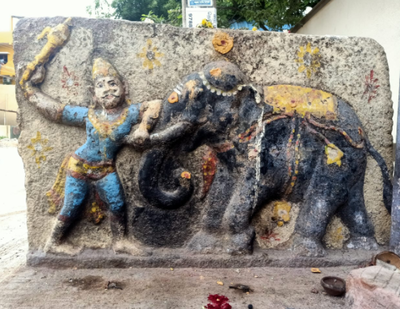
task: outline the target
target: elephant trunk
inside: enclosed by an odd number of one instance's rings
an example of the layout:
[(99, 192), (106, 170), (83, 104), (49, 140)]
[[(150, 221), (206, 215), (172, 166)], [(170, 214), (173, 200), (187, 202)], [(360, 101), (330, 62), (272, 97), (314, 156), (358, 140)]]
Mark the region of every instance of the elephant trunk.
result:
[(141, 168), (139, 172), (139, 189), (148, 202), (154, 206), (163, 209), (175, 209), (185, 204), (190, 198), (193, 192), (193, 185), (189, 173), (187, 173), (188, 177), (183, 177), (181, 176), (184, 171), (183, 168), (178, 168), (174, 170), (172, 174), (178, 174), (176, 178), (173, 179), (176, 189), (172, 191), (163, 190), (159, 185), (159, 180), (164, 159), (164, 152), (159, 149), (152, 149), (147, 152), (141, 162)]

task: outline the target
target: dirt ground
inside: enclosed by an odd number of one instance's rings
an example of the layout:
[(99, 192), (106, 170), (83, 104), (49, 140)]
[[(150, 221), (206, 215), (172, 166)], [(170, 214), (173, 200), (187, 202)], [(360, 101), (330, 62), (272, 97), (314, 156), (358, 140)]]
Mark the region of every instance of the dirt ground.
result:
[[(308, 269), (264, 268), (230, 269), (117, 269), (72, 269), (58, 270), (43, 268), (23, 268), (19, 270), (1, 285), (0, 300), (0, 308), (117, 308), (148, 309), (152, 308), (165, 309), (198, 309), (207, 304), (207, 298), (209, 294), (225, 295), (234, 309), (247, 309), (250, 303), (254, 309), (301, 309), (306, 308), (325, 309), (346, 308), (344, 298), (333, 297), (323, 294), (319, 281), (323, 275), (333, 275), (345, 277), (351, 269), (350, 267), (321, 269), (322, 274), (314, 274)], [(232, 283), (239, 283), (249, 285), (253, 291), (248, 294), (227, 287)], [(108, 281), (114, 282), (121, 289), (104, 289)], [(311, 291), (314, 287), (319, 293), (314, 295)], [(218, 281), (223, 282), (224, 286), (218, 285)]]
[(24, 178), (24, 173), (22, 161), (18, 154), (16, 147), (0, 147), (0, 150), (0, 284), (4, 281), (17, 269), (25, 264), (25, 258), (27, 251), (26, 205), (25, 199)]
[[(163, 309), (199, 309), (208, 303), (207, 298), (209, 294), (226, 295), (233, 309), (248, 309), (250, 304), (256, 309), (298, 309), (307, 308), (324, 309), (347, 308), (343, 297), (332, 297), (324, 294), (319, 282), (322, 276), (335, 275), (344, 278), (354, 267), (321, 268), (322, 274), (312, 274), (309, 268), (262, 268), (216, 269), (183, 268), (179, 269), (162, 268), (98, 269), (64, 269), (32, 268), (25, 266), (25, 258), (27, 250), (26, 212), (23, 169), (21, 160), (15, 147), (0, 148), (0, 308), (117, 308), (148, 309), (152, 308)], [(228, 287), (231, 283), (248, 285), (253, 290), (248, 294)], [(105, 289), (108, 281), (123, 289)], [(314, 289), (318, 290), (317, 294), (310, 292)], [(216, 282), (223, 282), (222, 286)]]

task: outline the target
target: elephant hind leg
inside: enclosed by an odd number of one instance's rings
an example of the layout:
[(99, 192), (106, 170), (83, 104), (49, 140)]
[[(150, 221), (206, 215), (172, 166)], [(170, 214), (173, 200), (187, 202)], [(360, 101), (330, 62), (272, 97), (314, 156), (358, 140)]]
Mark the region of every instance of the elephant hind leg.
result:
[(314, 178), (307, 190), (304, 201), (302, 203), (300, 213), (296, 223), (295, 234), (293, 241), (293, 249), (298, 255), (307, 256), (325, 256), (325, 250), (322, 244), (322, 239), (325, 235), (326, 227), (337, 210), (347, 199), (347, 192), (346, 185), (339, 181), (335, 182), (323, 175), (314, 175)]
[(360, 177), (358, 181), (349, 192), (349, 197), (347, 203), (342, 206), (339, 211), (338, 214), (342, 221), (348, 228), (350, 232), (350, 240), (347, 245), (347, 248), (352, 249), (365, 249), (369, 250), (373, 249), (377, 249), (377, 244), (374, 237), (374, 228), (367, 214), (365, 206), (363, 190), (364, 181), (364, 177)]

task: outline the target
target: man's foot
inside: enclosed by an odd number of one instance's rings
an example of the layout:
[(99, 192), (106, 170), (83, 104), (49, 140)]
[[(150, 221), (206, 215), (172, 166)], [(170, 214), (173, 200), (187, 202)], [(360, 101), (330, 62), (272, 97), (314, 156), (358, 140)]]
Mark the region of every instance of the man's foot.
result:
[(144, 249), (130, 242), (126, 239), (123, 239), (116, 241), (113, 246), (113, 249), (116, 254), (121, 253), (123, 253), (132, 255), (137, 256), (148, 256), (152, 255), (152, 252)]
[(51, 237), (46, 243), (43, 249), (43, 251), (47, 253), (50, 252), (55, 252), (56, 248), (57, 250), (58, 245)]
[(44, 252), (53, 252), (55, 253), (62, 252), (62, 249), (59, 248), (61, 243), (61, 240), (63, 237), (70, 224), (67, 222), (62, 221), (58, 219), (56, 219), (52, 232), (51, 236), (47, 242), (46, 243), (44, 248)]
[(81, 247), (75, 247), (69, 244), (64, 243), (62, 244), (51, 239), (49, 239), (49, 240), (46, 244), (43, 250), (44, 250), (45, 253), (55, 253), (60, 254), (75, 255), (79, 253), (82, 249)]

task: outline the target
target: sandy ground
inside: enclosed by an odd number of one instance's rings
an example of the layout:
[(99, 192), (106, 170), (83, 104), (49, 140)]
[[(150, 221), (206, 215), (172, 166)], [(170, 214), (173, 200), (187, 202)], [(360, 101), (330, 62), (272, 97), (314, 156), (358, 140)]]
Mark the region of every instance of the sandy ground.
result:
[[(248, 309), (250, 304), (256, 309), (324, 309), (347, 308), (344, 298), (332, 297), (324, 294), (319, 282), (322, 276), (335, 275), (344, 278), (354, 267), (321, 268), (322, 274), (312, 274), (309, 268), (253, 268), (231, 269), (172, 269), (167, 268), (151, 269), (65, 269), (31, 268), (24, 266), (27, 247), (26, 214), (23, 165), (16, 149), (12, 147), (0, 149), (0, 308), (122, 308), (145, 309), (155, 308), (160, 309), (198, 309), (207, 304), (208, 294), (226, 295), (233, 309)], [(248, 294), (228, 288), (231, 283), (249, 285), (253, 291)], [(104, 289), (108, 281), (114, 282), (123, 289)], [(319, 294), (310, 292), (315, 288)], [(217, 284), (218, 281), (223, 282), (224, 286)]]

